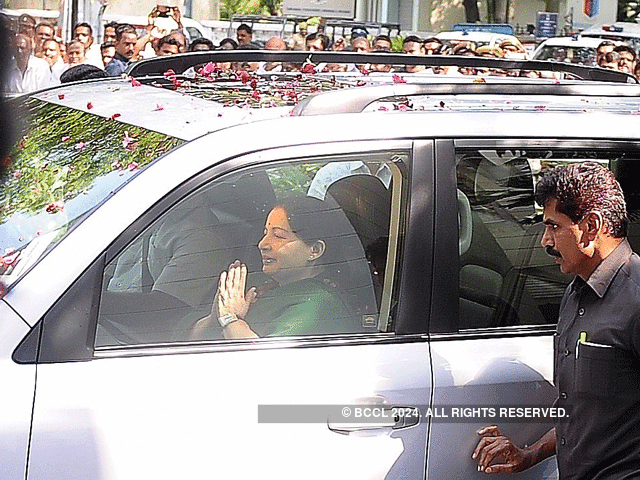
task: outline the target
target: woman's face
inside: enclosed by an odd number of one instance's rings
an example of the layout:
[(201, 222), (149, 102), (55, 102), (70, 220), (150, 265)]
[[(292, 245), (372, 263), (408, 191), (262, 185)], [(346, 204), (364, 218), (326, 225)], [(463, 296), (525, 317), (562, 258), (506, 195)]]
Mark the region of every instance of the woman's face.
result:
[(314, 259), (312, 247), (308, 245), (293, 232), (288, 220), (286, 211), (281, 207), (276, 207), (269, 214), (267, 218), (263, 237), (258, 245), (263, 260), (263, 272), (267, 273), (282, 285), (292, 283), (310, 276), (309, 269), (311, 265), (310, 261)]

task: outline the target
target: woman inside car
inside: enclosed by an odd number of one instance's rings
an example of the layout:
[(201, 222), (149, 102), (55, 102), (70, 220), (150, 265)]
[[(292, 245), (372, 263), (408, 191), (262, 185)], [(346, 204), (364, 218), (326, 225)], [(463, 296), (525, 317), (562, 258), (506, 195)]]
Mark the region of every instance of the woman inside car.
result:
[(286, 336), (354, 331), (353, 316), (339, 294), (333, 271), (339, 258), (339, 239), (349, 231), (349, 224), (344, 214), (336, 204), (329, 199), (322, 201), (308, 196), (298, 196), (285, 199), (273, 208), (267, 217), (263, 236), (258, 245), (262, 259), (262, 272), (268, 277), (268, 281), (259, 287), (253, 286), (247, 290), (247, 266), (236, 260), (221, 274), (210, 314), (197, 322), (192, 333), (192, 339), (211, 338), (213, 333), (222, 329), (225, 338), (230, 339), (254, 338), (264, 336)]

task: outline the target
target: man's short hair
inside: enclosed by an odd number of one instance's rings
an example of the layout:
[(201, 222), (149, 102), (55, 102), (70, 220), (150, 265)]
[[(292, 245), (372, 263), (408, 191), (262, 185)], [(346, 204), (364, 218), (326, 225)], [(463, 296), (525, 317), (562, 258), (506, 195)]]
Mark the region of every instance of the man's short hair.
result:
[(250, 43), (239, 45), (236, 50), (258, 50), (263, 48), (258, 44), (254, 42), (248, 42)]
[(73, 31), (74, 35), (77, 29), (77, 28), (82, 27), (88, 28), (89, 32), (89, 33), (92, 37), (93, 33), (93, 30), (90, 24), (86, 22), (82, 22), (77, 24), (73, 27)]
[(67, 47), (68, 49), (72, 47), (72, 46), (76, 44), (81, 45), (84, 53), (86, 53), (86, 49), (87, 51), (85, 44), (81, 42), (82, 41), (76, 39), (72, 39), (69, 43), (68, 41)]
[(419, 37), (415, 35), (408, 35), (403, 41), (403, 45), (404, 45), (408, 43), (416, 43), (423, 44), (423, 40)]
[(604, 40), (597, 46), (596, 50), (600, 50), (603, 47), (609, 46), (613, 46), (615, 47), (616, 45), (617, 44), (612, 41), (608, 40)]
[(626, 52), (631, 53), (633, 57), (633, 61), (637, 60), (637, 56), (636, 52), (631, 46), (624, 44), (625, 45), (620, 45), (615, 47), (613, 51), (617, 53)]
[(189, 45), (188, 44), (188, 40), (184, 32), (180, 29), (173, 29), (175, 30), (171, 30), (171, 32), (167, 35), (177, 40), (179, 44), (179, 48), (181, 48), (182, 52), (186, 51)]
[(137, 38), (137, 33), (135, 28), (132, 25), (128, 24), (119, 24), (117, 28), (116, 29), (116, 41), (120, 41), (122, 37), (125, 33), (132, 33), (136, 35)]
[(373, 39), (372, 46), (373, 44), (374, 46), (377, 41), (382, 41), (387, 42), (391, 45), (392, 45), (392, 41), (390, 37), (387, 35), (382, 34), (377, 36)]
[(102, 52), (108, 49), (109, 48), (115, 48), (115, 44), (110, 42), (105, 42), (100, 45), (100, 51)]
[(215, 47), (212, 41), (204, 37), (200, 37), (195, 39), (191, 42), (191, 43), (189, 47), (189, 51), (195, 51), (195, 47), (198, 45), (205, 45), (207, 46), (209, 50), (215, 50)]
[(62, 73), (60, 77), (60, 83), (66, 83), (73, 82), (82, 80), (102, 78), (106, 77), (105, 71), (93, 65), (87, 64), (81, 64), (72, 67)]
[(315, 41), (316, 39), (320, 39), (322, 44), (323, 50), (329, 50), (330, 45), (331, 47), (331, 42), (330, 38), (326, 35), (322, 33), (318, 32), (313, 32), (315, 33), (310, 34), (305, 37), (305, 44), (311, 42)]
[(557, 200), (556, 210), (570, 218), (574, 223), (578, 223), (590, 212), (597, 211), (602, 214), (604, 221), (612, 235), (617, 238), (623, 238), (627, 236), (628, 224), (625, 201), (623, 192), (613, 173), (606, 167), (595, 162), (586, 162), (561, 166), (546, 173), (536, 185), (535, 199), (538, 204), (544, 207), (547, 202), (553, 198)]
[(117, 29), (119, 25), (119, 23), (115, 21), (111, 21), (107, 23), (105, 23), (103, 28), (105, 29), (109, 28), (113, 27), (111, 28)]
[(165, 44), (176, 46), (179, 50), (180, 49), (182, 45), (181, 44), (178, 40), (170, 35), (166, 35), (158, 40), (157, 47), (158, 51)]
[(238, 44), (234, 39), (230, 38), (226, 38), (222, 40), (221, 39), (219, 46), (221, 49), (224, 44), (229, 44), (234, 48), (232, 49), (236, 49), (238, 48)]
[(44, 26), (51, 29), (55, 32), (55, 26), (51, 23), (46, 21), (42, 21), (38, 23), (35, 28), (37, 29), (42, 26)]
[(443, 44), (442, 40), (436, 37), (428, 37), (422, 42), (427, 43), (437, 43), (441, 45)]
[(37, 23), (34, 17), (28, 14), (24, 13), (20, 15), (18, 22), (19, 26), (19, 30), (22, 28), (35, 29), (36, 23)]
[(237, 29), (237, 31), (243, 30), (244, 31), (251, 35), (253, 34), (253, 32), (252, 28), (248, 25), (244, 23), (240, 25), (239, 25)]
[(367, 37), (368, 35), (368, 30), (363, 26), (353, 26), (351, 30), (351, 38), (352, 40), (356, 38), (363, 37)]

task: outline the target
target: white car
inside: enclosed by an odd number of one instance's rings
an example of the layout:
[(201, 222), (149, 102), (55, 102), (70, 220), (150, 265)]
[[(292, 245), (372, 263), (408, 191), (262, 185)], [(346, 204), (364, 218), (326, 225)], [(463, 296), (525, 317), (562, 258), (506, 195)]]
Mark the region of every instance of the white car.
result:
[[(534, 81), (524, 78), (417, 85), (399, 83), (375, 87), (347, 88), (338, 81), (296, 74), (286, 79), (220, 74), (209, 64), (188, 80), (172, 72), (157, 76), (107, 79), (60, 86), (14, 100), (29, 120), (7, 163), (9, 172), (0, 192), (0, 279), (3, 285), (0, 308), (0, 462), (3, 480), (73, 479), (104, 480), (200, 478), (241, 479), (436, 479), (483, 478), (471, 457), (480, 427), (495, 423), (516, 442), (531, 444), (553, 424), (550, 415), (538, 415), (553, 403), (553, 338), (560, 300), (569, 279), (538, 245), (544, 228), (532, 194), (539, 166), (587, 159), (610, 163), (633, 194), (640, 134), (631, 111), (637, 111), (638, 84)], [(259, 337), (231, 338), (212, 314), (220, 273), (237, 259), (248, 267), (248, 285), (259, 289), (244, 318)], [(517, 476), (521, 479), (554, 479), (558, 475), (552, 458)], [(179, 62), (231, 57), (225, 51), (176, 57)], [(297, 218), (289, 196), (316, 206)], [(285, 228), (273, 229), (276, 210), (288, 212)], [(274, 247), (272, 236), (295, 249), (287, 255)], [(308, 97), (295, 105), (297, 97), (327, 88), (339, 90)], [(538, 416), (527, 413), (515, 408), (536, 407)]]
[(540, 44), (533, 53), (532, 60), (549, 60), (572, 63), (590, 66), (596, 66), (596, 50), (602, 39), (587, 37), (573, 36), (571, 37), (555, 37), (547, 39)]
[(525, 50), (518, 38), (512, 35), (479, 31), (448, 31), (437, 33), (436, 38), (454, 45), (462, 43), (471, 42), (478, 48), (485, 46), (493, 48), (498, 47), (505, 42), (515, 45), (520, 51), (519, 58), (526, 59), (526, 55)]
[(637, 52), (640, 51), (640, 27), (637, 23), (621, 22), (615, 22), (617, 23), (601, 24), (597, 24), (590, 27), (581, 32), (582, 37), (603, 39), (624, 42), (630, 44)]

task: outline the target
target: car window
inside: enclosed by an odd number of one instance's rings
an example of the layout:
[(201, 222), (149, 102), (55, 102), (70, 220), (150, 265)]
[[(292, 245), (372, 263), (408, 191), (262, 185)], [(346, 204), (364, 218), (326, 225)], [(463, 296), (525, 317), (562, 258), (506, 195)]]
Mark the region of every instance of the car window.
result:
[(591, 66), (596, 64), (596, 49), (592, 47), (578, 46), (552, 46), (546, 45), (535, 56), (535, 60), (550, 60), (573, 63)]
[(629, 172), (625, 175), (618, 175), (626, 195), (631, 222), (630, 239), (632, 246), (637, 242), (634, 234), (636, 197), (633, 192), (637, 190), (628, 179), (634, 176), (629, 166), (640, 165), (635, 159), (636, 153), (611, 150), (548, 150), (547, 149), (480, 150), (462, 149), (457, 150), (457, 173), (460, 244), (459, 285), (459, 330), (517, 326), (555, 324), (558, 316), (560, 300), (572, 276), (561, 273), (553, 258), (547, 255), (539, 244), (543, 233), (542, 208), (534, 202), (534, 184), (545, 170), (564, 163), (591, 160), (610, 165), (614, 172)]
[(113, 121), (109, 119), (35, 99), (26, 99), (25, 103), (30, 125), (6, 159), (8, 173), (3, 180), (0, 192), (0, 281), (9, 288), (22, 274), (63, 238), (65, 234), (91, 210), (137, 173), (141, 168), (162, 154), (181, 144), (181, 140), (142, 128)]
[(395, 303), (392, 298), (399, 231), (403, 177), (401, 168), (407, 155), (395, 153), (369, 154), (364, 162), (360, 156), (287, 162), (243, 169), (217, 179), (193, 192), (164, 213), (111, 260), (105, 268), (95, 347), (195, 340), (223, 340), (226, 332), (216, 318), (221, 315), (214, 307), (220, 275), (236, 260), (247, 267), (246, 291), (254, 286), (255, 297), (239, 316), (258, 337), (269, 337), (378, 332), (379, 325), (387, 325)]

